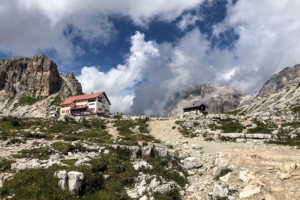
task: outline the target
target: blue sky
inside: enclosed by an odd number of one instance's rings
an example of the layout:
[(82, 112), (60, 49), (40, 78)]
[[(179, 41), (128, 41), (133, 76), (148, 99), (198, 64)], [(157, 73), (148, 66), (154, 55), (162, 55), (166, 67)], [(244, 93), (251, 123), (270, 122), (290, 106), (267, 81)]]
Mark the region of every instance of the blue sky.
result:
[(57, 63), (59, 71), (65, 74), (72, 70), (83, 86), (84, 93), (106, 91), (113, 105), (112, 111), (130, 112), (134, 114), (159, 114), (166, 104), (172, 101), (175, 93), (181, 94), (188, 89), (200, 84), (216, 84), (225, 85), (247, 93), (257, 92), (270, 77), (285, 67), (300, 63), (299, 58), (300, 48), (298, 11), (300, 7), (300, 2), (289, 0), (262, 1), (258, 0), (191, 0), (187, 1), (177, 0), (113, 0), (109, 1), (97, 0), (63, 0), (52, 2), (33, 0), (0, 0), (0, 26), (5, 28), (0, 28), (0, 59), (8, 58), (14, 56), (25, 56), (30, 57), (41, 52)]

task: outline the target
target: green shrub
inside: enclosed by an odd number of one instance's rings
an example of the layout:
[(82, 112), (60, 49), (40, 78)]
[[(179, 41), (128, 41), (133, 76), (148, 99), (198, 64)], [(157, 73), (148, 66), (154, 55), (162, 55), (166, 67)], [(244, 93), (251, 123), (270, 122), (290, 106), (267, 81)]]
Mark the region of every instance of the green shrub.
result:
[(79, 140), (79, 138), (75, 136), (71, 135), (68, 135), (64, 137), (64, 141), (75, 141)]
[(78, 160), (79, 159), (70, 159), (66, 160), (61, 160), (60, 162), (64, 164), (70, 165), (74, 165)]
[(227, 120), (218, 122), (221, 126), (218, 126), (214, 124), (209, 125), (209, 128), (212, 129), (218, 129), (223, 130), (224, 133), (235, 133), (242, 132), (243, 128), (243, 127), (239, 122), (231, 120)]
[(204, 142), (205, 141), (214, 141), (214, 139), (210, 137), (211, 138), (205, 138)]
[(226, 137), (222, 136), (218, 139), (220, 139), (220, 141), (228, 141), (230, 140)]
[(109, 162), (107, 160), (103, 159), (94, 159), (96, 160), (92, 160), (90, 163), (92, 166), (92, 172), (95, 173), (100, 172), (104, 172), (108, 169), (109, 165)]
[(59, 151), (66, 155), (69, 153), (67, 152), (71, 152), (75, 150), (77, 148), (74, 146), (70, 144), (72, 143), (68, 143), (56, 142), (57, 143), (53, 143), (52, 145), (54, 149)]
[(1, 161), (0, 164), (0, 172), (4, 172), (10, 170), (11, 168), (11, 164), (17, 162), (13, 160), (9, 160), (5, 159)]
[(115, 119), (119, 119), (117, 120), (122, 119), (122, 115), (114, 115), (113, 118)]
[(13, 157), (18, 158), (36, 158), (42, 160), (46, 160), (50, 158), (50, 155), (54, 152), (48, 147), (44, 147), (42, 148), (37, 148), (29, 150), (25, 150), (25, 149), (20, 151), (20, 154), (13, 155)]
[(228, 169), (225, 169), (221, 170), (220, 174), (213, 179), (218, 180), (219, 180), (219, 178), (224, 176), (233, 170), (226, 168)]
[(37, 102), (45, 98), (35, 98), (27, 96), (22, 96), (19, 101), (19, 105), (33, 105)]
[(125, 161), (126, 160), (130, 160), (130, 159), (132, 155), (132, 154), (131, 150), (126, 148), (127, 149), (121, 149), (119, 145), (116, 150), (117, 158), (121, 159)]
[(99, 191), (105, 188), (105, 183), (103, 175), (99, 174), (92, 174), (88, 176), (84, 179), (82, 190), (84, 191), (81, 193), (94, 193)]

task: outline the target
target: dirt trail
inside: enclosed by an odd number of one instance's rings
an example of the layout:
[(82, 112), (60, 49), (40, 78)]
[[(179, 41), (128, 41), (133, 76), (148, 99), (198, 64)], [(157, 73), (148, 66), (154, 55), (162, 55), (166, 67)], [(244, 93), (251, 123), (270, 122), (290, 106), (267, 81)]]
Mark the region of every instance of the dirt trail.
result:
[(115, 127), (114, 128), (113, 123), (107, 123), (106, 126), (107, 128), (106, 129), (110, 135), (113, 135), (111, 136), (115, 139), (117, 139), (117, 138), (119, 135), (117, 129), (117, 127)]

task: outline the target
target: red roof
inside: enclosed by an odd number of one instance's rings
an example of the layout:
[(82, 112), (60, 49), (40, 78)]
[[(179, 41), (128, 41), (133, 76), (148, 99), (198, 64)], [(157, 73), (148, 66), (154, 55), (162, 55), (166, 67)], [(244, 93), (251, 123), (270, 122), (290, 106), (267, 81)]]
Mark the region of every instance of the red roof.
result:
[(111, 104), (106, 95), (105, 92), (97, 92), (99, 93), (94, 93), (90, 94), (82, 95), (70, 97), (61, 103), (60, 105), (66, 105), (70, 104), (75, 101), (78, 100), (83, 100), (93, 98), (95, 98), (101, 95), (102, 94), (104, 94), (108, 101), (110, 105), (111, 105)]

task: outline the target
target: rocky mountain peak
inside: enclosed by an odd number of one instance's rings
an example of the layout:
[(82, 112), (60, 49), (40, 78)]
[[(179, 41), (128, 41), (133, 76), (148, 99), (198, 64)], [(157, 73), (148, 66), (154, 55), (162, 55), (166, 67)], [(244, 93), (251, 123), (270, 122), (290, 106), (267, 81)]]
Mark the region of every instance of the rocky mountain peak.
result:
[(258, 95), (260, 97), (265, 97), (273, 93), (277, 92), (286, 86), (287, 86), (291, 84), (296, 83), (296, 84), (300, 82), (300, 64), (298, 64), (291, 67), (287, 67), (285, 68), (277, 74), (273, 75), (264, 85), (260, 91)]
[[(17, 96), (23, 94), (36, 98), (41, 97), (50, 96), (51, 94), (58, 93), (62, 99), (75, 95), (82, 94), (82, 89), (81, 85), (77, 80), (72, 72), (69, 72), (66, 77), (61, 76), (57, 69), (56, 63), (49, 59), (43, 54), (35, 55), (32, 58), (32, 59), (24, 57), (15, 57), (7, 59), (3, 59), (0, 63), (0, 90), (4, 89), (6, 94), (10, 96)], [(66, 93), (62, 92), (65, 91)]]

